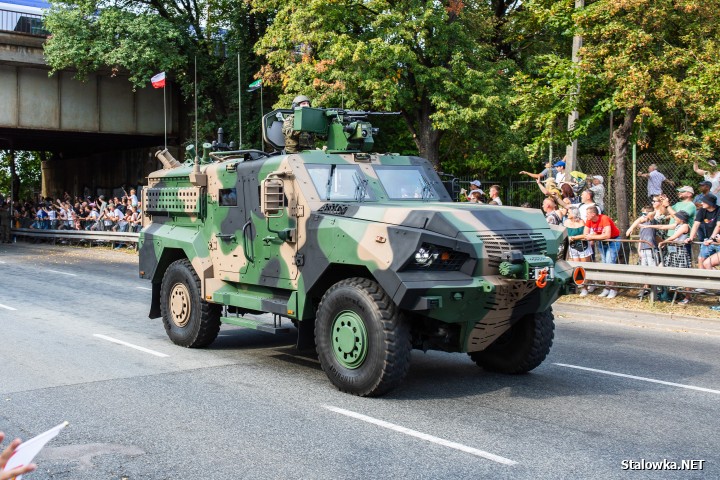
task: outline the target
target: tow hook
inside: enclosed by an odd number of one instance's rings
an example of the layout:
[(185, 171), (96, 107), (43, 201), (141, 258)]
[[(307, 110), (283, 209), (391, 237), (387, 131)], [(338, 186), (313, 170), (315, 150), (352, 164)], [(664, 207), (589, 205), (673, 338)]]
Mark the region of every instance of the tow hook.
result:
[(546, 267), (545, 267), (537, 273), (536, 284), (537, 287), (543, 289), (547, 284), (548, 268)]

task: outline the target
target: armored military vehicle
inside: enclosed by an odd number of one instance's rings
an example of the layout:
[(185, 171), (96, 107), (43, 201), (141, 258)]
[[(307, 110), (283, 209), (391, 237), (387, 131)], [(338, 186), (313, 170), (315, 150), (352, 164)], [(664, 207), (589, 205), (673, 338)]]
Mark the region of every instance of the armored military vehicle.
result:
[[(529, 372), (544, 360), (552, 344), (554, 325), (551, 304), (573, 284), (573, 269), (563, 260), (568, 238), (563, 228), (548, 225), (541, 212), (529, 209), (453, 203), (429, 162), (421, 157), (374, 153), (373, 136), (377, 134), (367, 113), (332, 109), (305, 108), (273, 111), (263, 118), (263, 137), (274, 153), (254, 150), (205, 152), (204, 161), (182, 164), (163, 151), (157, 155), (166, 167), (149, 175), (144, 194), (144, 226), (140, 236), (140, 276), (152, 282), (151, 318), (161, 317), (171, 341), (185, 347), (206, 347), (214, 341), (223, 322), (273, 332), (289, 330), (288, 319), (297, 327), (298, 347), (315, 346), (323, 370), (339, 390), (362, 396), (379, 396), (399, 384), (408, 372), (411, 349), (465, 352), (482, 368), (507, 373)], [(294, 113), (294, 130), (309, 132), (327, 140), (325, 147), (289, 155), (283, 152), (282, 120), (288, 113)], [(271, 313), (274, 320), (260, 323), (256, 314)]]

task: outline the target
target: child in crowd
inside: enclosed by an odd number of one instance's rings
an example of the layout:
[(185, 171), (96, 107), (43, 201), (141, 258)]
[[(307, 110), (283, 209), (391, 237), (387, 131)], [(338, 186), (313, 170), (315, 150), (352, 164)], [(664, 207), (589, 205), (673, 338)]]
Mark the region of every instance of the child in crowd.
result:
[[(663, 266), (667, 267), (684, 268), (692, 268), (691, 245), (685, 243), (690, 230), (689, 223), (689, 214), (683, 210), (679, 210), (674, 213), (675, 224), (672, 225), (674, 232), (671, 236), (659, 243), (659, 247), (664, 250)], [(641, 235), (643, 230), (650, 230), (654, 232), (658, 230), (668, 230), (669, 225), (664, 225), (655, 224), (651, 225), (641, 225)], [(679, 304), (686, 304), (690, 302), (690, 294), (686, 293)]]
[[(639, 262), (641, 266), (656, 267), (659, 265), (659, 256), (657, 236), (657, 231), (654, 229), (642, 228), (644, 227), (655, 225), (659, 222), (650, 217), (654, 210), (652, 206), (645, 206), (642, 210), (642, 215), (638, 220), (642, 221), (639, 224), (640, 228), (639, 237), (640, 242), (638, 248)], [(650, 293), (649, 289), (649, 285), (645, 284), (638, 296), (641, 299)], [(637, 219), (631, 228), (633, 230), (638, 224)]]
[[(583, 262), (589, 262), (591, 259), (592, 251), (588, 242), (584, 240), (584, 233), (585, 223), (580, 217), (579, 209), (575, 206), (571, 206), (567, 211), (567, 216), (563, 224), (567, 229), (569, 245), (568, 254), (569, 260)], [(594, 286), (590, 291), (586, 286), (583, 286), (580, 291), (580, 296), (587, 296), (589, 292), (594, 290)]]

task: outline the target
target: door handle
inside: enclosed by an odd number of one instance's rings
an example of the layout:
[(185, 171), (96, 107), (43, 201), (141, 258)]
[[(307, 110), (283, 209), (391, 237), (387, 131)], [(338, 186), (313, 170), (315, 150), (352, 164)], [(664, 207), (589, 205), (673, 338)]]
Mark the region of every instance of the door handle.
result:
[(249, 244), (253, 250), (252, 252), (249, 252), (248, 245), (248, 239), (247, 230), (252, 224), (252, 219), (249, 219), (244, 225), (242, 229), (243, 245), (243, 253), (247, 261), (254, 264), (254, 247), (252, 241)]

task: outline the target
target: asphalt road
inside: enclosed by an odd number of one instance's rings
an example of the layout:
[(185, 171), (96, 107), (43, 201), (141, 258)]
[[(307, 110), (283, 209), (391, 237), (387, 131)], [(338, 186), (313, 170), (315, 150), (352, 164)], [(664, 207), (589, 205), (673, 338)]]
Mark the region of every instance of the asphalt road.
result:
[[(124, 252), (24, 244), (0, 245), (0, 431), (27, 439), (67, 420), (69, 424), (36, 459), (40, 468), (27, 479), (284, 479), (419, 478), (438, 479), (500, 478), (720, 478), (720, 319), (717, 332), (693, 333), (692, 328), (671, 330), (624, 322), (621, 314), (599, 323), (572, 309), (557, 318), (555, 344), (546, 362), (527, 376), (503, 376), (482, 371), (463, 354), (413, 352), (411, 369), (404, 385), (380, 399), (364, 399), (342, 394), (329, 383), (313, 355), (296, 352), (292, 335), (276, 336), (224, 325), (216, 342), (206, 350), (177, 348), (167, 339), (160, 320), (148, 320), (149, 284), (138, 278), (135, 257)], [(702, 470), (657, 471), (685, 460), (702, 460)], [(645, 466), (645, 470), (623, 470), (627, 467)]]

